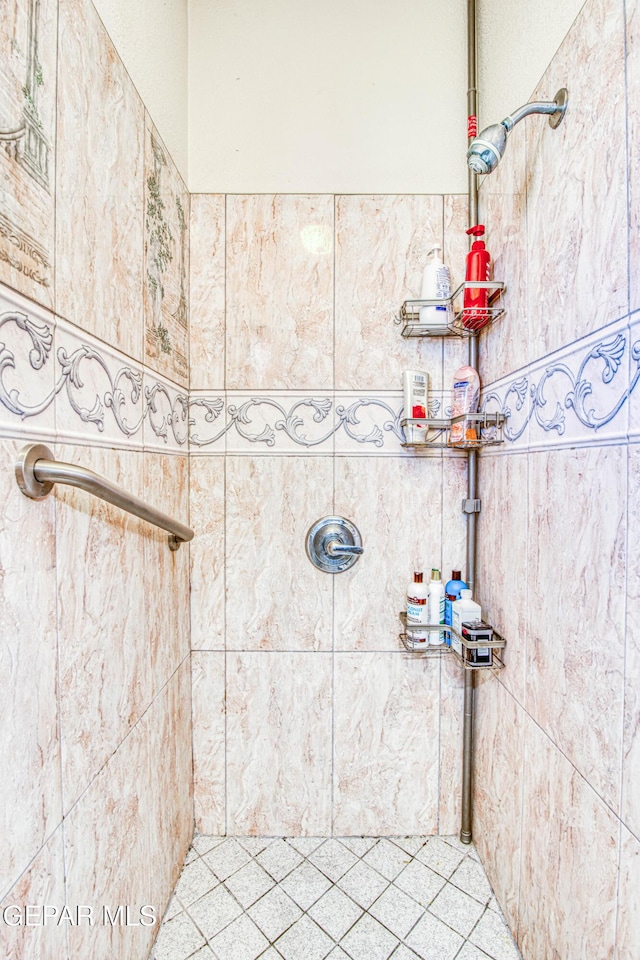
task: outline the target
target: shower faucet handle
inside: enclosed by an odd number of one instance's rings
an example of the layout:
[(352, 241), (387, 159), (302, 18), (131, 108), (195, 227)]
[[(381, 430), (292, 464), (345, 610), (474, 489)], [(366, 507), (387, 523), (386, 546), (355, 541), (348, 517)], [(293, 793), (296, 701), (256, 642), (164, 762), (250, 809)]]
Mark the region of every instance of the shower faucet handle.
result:
[(330, 539), (324, 545), (327, 554), (331, 557), (335, 557), (355, 555), (360, 555), (364, 553), (364, 548), (357, 545), (346, 544), (339, 540), (334, 539)]

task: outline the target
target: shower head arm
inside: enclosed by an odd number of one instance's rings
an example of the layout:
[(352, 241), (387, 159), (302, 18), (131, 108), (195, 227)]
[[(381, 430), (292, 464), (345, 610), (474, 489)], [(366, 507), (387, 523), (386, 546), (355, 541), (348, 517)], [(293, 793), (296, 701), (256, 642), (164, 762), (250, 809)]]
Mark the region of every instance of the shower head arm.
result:
[(509, 134), (514, 126), (524, 118), (532, 114), (546, 114), (550, 117), (549, 122), (552, 127), (557, 127), (562, 120), (566, 111), (567, 101), (567, 90), (563, 87), (556, 95), (555, 99), (549, 102), (537, 101), (530, 102), (519, 108), (501, 122)]

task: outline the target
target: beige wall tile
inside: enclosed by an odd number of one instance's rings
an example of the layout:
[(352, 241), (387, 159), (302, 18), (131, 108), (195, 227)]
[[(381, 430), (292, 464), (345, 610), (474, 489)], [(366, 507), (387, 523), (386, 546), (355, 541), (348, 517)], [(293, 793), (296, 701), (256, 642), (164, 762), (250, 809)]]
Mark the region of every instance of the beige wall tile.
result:
[(541, 356), (624, 315), (627, 310), (627, 211), (624, 28), (623, 5), (612, 0), (592, 0), (584, 7), (534, 93), (534, 100), (550, 100), (563, 85), (569, 89), (569, 103), (563, 124), (554, 131), (542, 117), (527, 121), (528, 322), (531, 328), (532, 355)]
[[(72, 904), (92, 904), (99, 918), (104, 904), (113, 912), (119, 904), (128, 905), (131, 920), (139, 920), (139, 909), (145, 905), (154, 906), (160, 916), (162, 904), (153, 904), (152, 897), (149, 824), (153, 810), (149, 762), (149, 732), (146, 718), (134, 727), (65, 819), (65, 855), (67, 903)], [(117, 958), (148, 956), (156, 926), (129, 926), (99, 922), (89, 927), (84, 925), (69, 927), (69, 954), (74, 957), (105, 956)]]
[(143, 243), (144, 108), (89, 0), (60, 0), (56, 210), (56, 312), (137, 360), (143, 357)]
[(229, 834), (262, 834), (327, 836), (331, 830), (331, 737), (332, 657), (328, 654), (254, 652), (227, 654), (227, 823)]
[(189, 382), (189, 195), (173, 161), (149, 117), (145, 113), (144, 268), (145, 345), (145, 364), (185, 387)]
[(437, 832), (442, 835), (454, 835), (459, 834), (461, 827), (462, 795), (462, 728), (464, 705), (464, 671), (460, 664), (450, 656), (443, 656), (441, 664), (440, 697), (439, 776), (439, 812)]
[(150, 707), (144, 718), (148, 734), (150, 790), (150, 814), (148, 822), (151, 903), (155, 905), (162, 916), (177, 880), (193, 836), (192, 732), (190, 657), (186, 656)]
[[(528, 515), (528, 457), (524, 454), (507, 456), (480, 456), (479, 461), (479, 488), (481, 492), (482, 508), (478, 518), (477, 587), (477, 599), (481, 604), (484, 618), (508, 641), (502, 657), (507, 668), (501, 673), (500, 680), (520, 702), (524, 703), (527, 665), (527, 601), (530, 583), (535, 590), (535, 582), (528, 576), (527, 549), (530, 527)], [(541, 548), (540, 562), (555, 567), (555, 558), (552, 563), (545, 551), (551, 547), (548, 541)], [(546, 491), (541, 489), (538, 496), (546, 499)]]
[(624, 732), (623, 753), (623, 785), (621, 819), (636, 835), (640, 830), (640, 800), (638, 786), (640, 779), (640, 587), (637, 574), (640, 563), (640, 448), (635, 444), (629, 448), (628, 535), (627, 555), (626, 640)]
[[(0, 279), (46, 307), (54, 307), (54, 195), (55, 171), (57, 42), (57, 0), (46, 0), (34, 6), (25, 0), (14, 0), (3, 5), (0, 33), (2, 102), (0, 106), (0, 128), (4, 133), (25, 128), (24, 134), (13, 140), (4, 139), (0, 159)], [(33, 43), (29, 36), (33, 27)]]
[(226, 237), (225, 210), (226, 198), (222, 195), (194, 194), (191, 198), (190, 243), (190, 384), (192, 389), (223, 389), (225, 385), (225, 291), (226, 287), (225, 264)]
[[(59, 600), (58, 617), (60, 644), (60, 702), (65, 806), (67, 811), (143, 712), (150, 699), (150, 654), (145, 625), (144, 540), (155, 535), (146, 523), (84, 492), (61, 486), (56, 491)], [(82, 464), (134, 494), (143, 497), (143, 453), (59, 447), (55, 455), (68, 462)]]
[(525, 723), (526, 764), (525, 769), (520, 904), (518, 931), (518, 942), (524, 957), (568, 957), (613, 956), (615, 929), (616, 891), (619, 821), (577, 771), (530, 718)]
[[(62, 828), (58, 827), (14, 886), (0, 904), (0, 913), (3, 918), (1, 940), (4, 960), (60, 960), (66, 956), (66, 921), (58, 922), (65, 903), (64, 866)], [(56, 916), (52, 918), (49, 912), (46, 925), (44, 921), (44, 904), (57, 909)], [(28, 905), (30, 909), (31, 926), (25, 925), (25, 911)], [(69, 903), (71, 916), (76, 919), (75, 904)], [(21, 913), (22, 925), (12, 925)]]
[[(517, 930), (520, 878), (525, 729), (526, 716), (522, 708), (503, 684), (494, 677), (480, 677), (476, 683), (474, 731), (473, 839), (498, 901), (512, 931)], [(522, 884), (528, 885), (530, 880), (525, 873)]]
[(407, 658), (402, 653), (336, 653), (335, 658), (334, 786), (333, 833), (339, 836), (405, 834), (417, 835), (438, 833), (439, 715), (440, 661)]
[[(183, 543), (176, 552), (169, 549), (167, 532), (145, 523), (144, 536), (144, 575), (145, 623), (150, 659), (152, 696), (163, 686), (190, 650), (189, 544)], [(186, 457), (144, 453), (144, 499), (171, 517), (187, 524), (189, 513), (189, 471)]]
[(226, 788), (225, 751), (226, 728), (225, 724), (226, 696), (225, 654), (209, 651), (195, 651), (192, 655), (193, 763), (195, 826), (200, 833), (211, 835), (220, 835), (226, 833)]
[(0, 750), (4, 771), (0, 781), (0, 828), (4, 839), (0, 847), (0, 893), (11, 887), (62, 818), (57, 693), (55, 502), (53, 496), (38, 503), (20, 493), (14, 475), (14, 461), (22, 443), (2, 440), (0, 445), (0, 668), (4, 681), (0, 709)]
[(537, 453), (529, 458), (529, 517), (528, 578), (536, 588), (528, 591), (528, 622), (526, 708), (599, 794), (618, 811), (622, 755), (620, 736), (623, 710), (625, 517), (626, 513), (626, 450), (622, 446)]
[(637, 920), (640, 907), (640, 841), (622, 826), (620, 852), (620, 875), (618, 893), (616, 954), (617, 960), (633, 960), (640, 954), (640, 930)]
[(226, 466), (226, 532), (227, 554), (226, 583), (227, 649), (331, 650), (332, 644), (332, 619), (333, 577), (316, 569), (306, 557), (306, 532), (316, 520), (332, 514), (333, 467), (330, 458), (310, 457), (229, 457)]
[[(625, 3), (626, 19), (626, 55), (628, 148), (629, 194), (629, 236), (630, 248), (629, 252), (630, 264), (637, 264), (640, 253), (640, 58), (639, 54), (640, 42), (640, 6), (636, 0), (629, 0)], [(636, 269), (630, 269), (629, 307), (632, 311), (640, 307), (640, 283)]]
[(332, 388), (333, 384), (333, 252), (334, 213), (332, 196), (260, 195), (261, 196), (227, 196), (226, 295), (227, 329), (226, 354), (226, 385), (228, 389), (308, 389)]
[(440, 340), (401, 338), (399, 326), (393, 323), (404, 300), (419, 297), (423, 270), (430, 245), (443, 242), (443, 198), (439, 196), (338, 196), (336, 200), (336, 296), (335, 389), (402, 389), (402, 370), (409, 369), (427, 370), (434, 388), (442, 387), (442, 344)]
[(336, 478), (335, 513), (353, 522), (360, 531), (365, 552), (352, 568), (335, 577), (335, 646), (337, 650), (399, 650), (400, 611), (406, 608), (406, 591), (416, 569), (423, 570), (429, 578), (431, 568), (441, 564), (443, 461), (439, 459), (364, 457), (337, 457), (335, 463)]
[(224, 649), (225, 643), (225, 459), (219, 456), (190, 457), (190, 517), (195, 536), (190, 545), (191, 627), (191, 639), (192, 649)]

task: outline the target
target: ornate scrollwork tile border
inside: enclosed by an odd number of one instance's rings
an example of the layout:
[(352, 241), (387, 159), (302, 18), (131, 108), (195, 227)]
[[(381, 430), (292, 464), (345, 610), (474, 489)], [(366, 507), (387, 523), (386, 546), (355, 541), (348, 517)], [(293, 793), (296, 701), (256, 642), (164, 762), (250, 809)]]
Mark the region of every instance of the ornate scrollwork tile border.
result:
[[(398, 391), (327, 391), (316, 394), (298, 391), (248, 392), (186, 391), (4, 287), (0, 292), (0, 428), (4, 435), (50, 437), (73, 442), (132, 447), (163, 452), (274, 454), (416, 455), (402, 447), (402, 397)], [(505, 413), (505, 445), (495, 452), (597, 443), (640, 442), (640, 312), (575, 343), (484, 389), (481, 409)], [(432, 394), (429, 414), (436, 417), (449, 415), (448, 399), (444, 393)]]

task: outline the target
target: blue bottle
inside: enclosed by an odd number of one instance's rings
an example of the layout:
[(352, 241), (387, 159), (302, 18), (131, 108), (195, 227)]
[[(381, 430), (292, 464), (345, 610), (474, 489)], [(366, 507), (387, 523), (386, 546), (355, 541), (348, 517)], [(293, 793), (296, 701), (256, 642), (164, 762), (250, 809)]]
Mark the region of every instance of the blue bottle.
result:
[(452, 577), (447, 583), (445, 587), (445, 624), (452, 625), (452, 603), (460, 598), (460, 591), (467, 588), (467, 584), (461, 580), (461, 571), (453, 570)]

